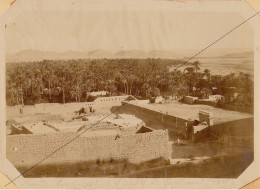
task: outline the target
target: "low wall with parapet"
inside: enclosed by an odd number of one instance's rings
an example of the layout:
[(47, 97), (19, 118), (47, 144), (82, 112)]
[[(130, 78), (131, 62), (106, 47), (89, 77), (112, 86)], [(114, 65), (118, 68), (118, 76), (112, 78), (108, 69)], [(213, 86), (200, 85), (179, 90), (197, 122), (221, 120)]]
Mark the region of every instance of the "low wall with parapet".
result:
[[(155, 128), (158, 129), (168, 129), (170, 138), (171, 137), (174, 137), (171, 135), (175, 135), (171, 132), (175, 132), (173, 133), (178, 134), (185, 136), (186, 132), (186, 124), (187, 120), (180, 118), (167, 114), (162, 113), (157, 111), (142, 107), (141, 105), (135, 104), (134, 100), (133, 103), (129, 102), (122, 102), (123, 105), (120, 110), (124, 111), (124, 110), (128, 113), (129, 111), (132, 115), (133, 114), (138, 118), (142, 119), (145, 123), (145, 120), (139, 116), (144, 117), (148, 120), (151, 120), (160, 124)], [(149, 126), (148, 124), (148, 126), (153, 128), (153, 126)]]
[[(155, 131), (144, 133), (127, 135), (123, 135), (118, 138), (114, 135), (102, 136), (92, 136), (89, 134), (84, 134), (72, 141), (47, 159), (42, 164), (75, 162), (95, 160), (108, 160), (112, 158), (115, 160), (126, 159), (130, 162), (134, 163), (138, 163), (162, 157), (166, 159), (170, 159), (170, 151), (168, 134), (168, 130), (155, 130)], [(68, 142), (76, 136), (76, 133), (54, 133), (52, 134), (45, 134), (15, 135), (11, 135), (7, 136), (7, 158), (16, 166), (31, 166), (38, 163), (41, 160)]]

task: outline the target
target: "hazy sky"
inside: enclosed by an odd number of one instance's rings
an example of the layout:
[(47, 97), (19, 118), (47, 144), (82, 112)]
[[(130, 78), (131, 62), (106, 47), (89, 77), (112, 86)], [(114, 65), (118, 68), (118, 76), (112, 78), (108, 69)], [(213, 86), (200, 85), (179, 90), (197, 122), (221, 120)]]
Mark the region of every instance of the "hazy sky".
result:
[[(156, 10), (151, 12), (139, 11), (136, 12), (132, 11), (125, 12), (121, 11), (114, 11), (64, 12), (24, 12), (6, 27), (6, 40), (7, 52), (16, 52), (26, 49), (32, 49), (50, 51), (66, 51), (70, 50), (83, 51), (102, 49), (114, 52), (122, 50), (138, 49), (146, 51), (153, 50), (163, 50), (172, 51), (176, 49), (202, 49), (215, 40), (246, 19), (237, 13), (201, 12), (183, 12)], [(250, 25), (246, 23), (213, 47), (211, 48), (253, 48), (253, 30)]]

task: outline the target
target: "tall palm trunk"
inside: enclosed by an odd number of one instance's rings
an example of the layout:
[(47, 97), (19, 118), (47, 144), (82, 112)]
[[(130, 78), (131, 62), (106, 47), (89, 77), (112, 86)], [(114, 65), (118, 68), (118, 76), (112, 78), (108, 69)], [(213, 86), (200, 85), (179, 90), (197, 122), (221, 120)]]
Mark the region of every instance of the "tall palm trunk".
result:
[(24, 101), (23, 92), (23, 88), (21, 86), (21, 103), (23, 107), (24, 105)]
[(19, 97), (17, 92), (16, 96), (17, 94), (16, 98), (18, 107), (19, 105)]
[(49, 97), (51, 100), (51, 84), (49, 80)]
[(63, 88), (63, 104), (65, 104), (65, 94), (64, 85)]

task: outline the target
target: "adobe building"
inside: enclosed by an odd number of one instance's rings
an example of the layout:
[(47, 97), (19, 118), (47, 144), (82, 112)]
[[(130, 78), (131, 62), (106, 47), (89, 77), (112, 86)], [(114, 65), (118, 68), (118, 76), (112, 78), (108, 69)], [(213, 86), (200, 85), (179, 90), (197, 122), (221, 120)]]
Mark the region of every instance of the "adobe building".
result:
[(209, 138), (210, 136), (210, 126), (214, 125), (213, 124), (213, 114), (209, 112), (203, 110), (199, 110), (199, 120), (189, 121), (187, 121), (186, 126), (186, 139), (192, 139), (193, 142), (200, 141), (198, 140), (202, 140), (205, 138)]
[[(7, 158), (17, 167), (29, 167), (38, 162), (49, 155), (60, 147), (69, 142), (71, 142), (58, 151), (52, 156), (45, 160), (45, 164), (50, 164), (67, 163), (87, 161), (106, 160), (127, 160), (131, 163), (139, 163), (159, 158), (170, 160), (171, 150), (169, 141), (168, 130), (164, 129), (155, 130), (145, 126), (141, 120), (137, 120), (125, 115), (117, 117), (120, 119), (109, 119), (100, 123), (95, 126), (90, 125), (89, 121), (61, 122), (57, 123), (50, 121), (46, 125), (46, 122), (31, 123), (23, 124), (23, 128), (31, 132), (29, 133), (7, 135), (7, 144), (6, 148), (7, 152)], [(137, 123), (128, 122), (132, 120)]]

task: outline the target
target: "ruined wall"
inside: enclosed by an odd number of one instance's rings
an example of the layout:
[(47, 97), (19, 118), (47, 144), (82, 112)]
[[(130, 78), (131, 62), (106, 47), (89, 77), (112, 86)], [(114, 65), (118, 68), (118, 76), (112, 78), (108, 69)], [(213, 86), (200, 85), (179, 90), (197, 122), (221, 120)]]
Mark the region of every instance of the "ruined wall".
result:
[[(47, 159), (41, 164), (54, 163), (74, 162), (81, 161), (93, 160), (119, 159), (128, 159), (130, 162), (137, 163), (161, 157), (168, 159), (170, 158), (170, 150), (168, 142), (168, 134), (167, 130), (157, 130), (152, 132), (128, 135), (115, 138), (115, 135), (103, 136), (92, 136), (84, 134), (65, 146)], [(54, 134), (42, 135), (13, 135), (7, 136), (7, 157), (15, 166), (30, 166), (35, 164), (72, 139), (76, 136), (76, 133), (52, 133)]]

